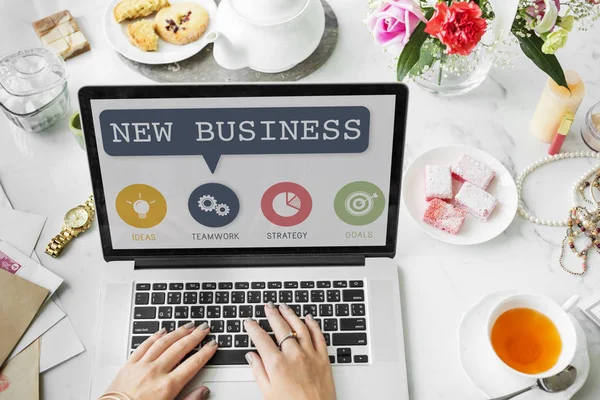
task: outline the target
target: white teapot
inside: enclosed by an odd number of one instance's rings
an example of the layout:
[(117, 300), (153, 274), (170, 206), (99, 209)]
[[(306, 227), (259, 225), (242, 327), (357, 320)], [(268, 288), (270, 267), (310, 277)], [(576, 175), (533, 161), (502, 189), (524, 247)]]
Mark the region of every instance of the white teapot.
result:
[(310, 56), (319, 45), (325, 28), (325, 17), (323, 7), (320, 0), (222, 0), (217, 11), (216, 31), (210, 39), (214, 42), (214, 57), (217, 63), (224, 68), (233, 70), (248, 67), (259, 72), (276, 73), (290, 69)]

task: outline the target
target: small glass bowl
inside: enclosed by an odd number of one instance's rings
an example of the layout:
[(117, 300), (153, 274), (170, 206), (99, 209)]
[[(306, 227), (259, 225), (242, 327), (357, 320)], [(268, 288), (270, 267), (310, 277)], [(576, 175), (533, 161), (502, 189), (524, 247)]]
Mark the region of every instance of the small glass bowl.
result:
[(581, 135), (583, 140), (589, 148), (596, 152), (600, 152), (600, 103), (598, 103), (592, 107), (585, 116), (585, 120), (581, 128)]

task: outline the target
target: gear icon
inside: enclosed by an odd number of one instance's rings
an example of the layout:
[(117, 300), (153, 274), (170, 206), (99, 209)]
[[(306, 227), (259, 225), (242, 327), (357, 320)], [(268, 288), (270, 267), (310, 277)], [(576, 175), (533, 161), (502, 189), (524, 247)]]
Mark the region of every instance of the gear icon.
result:
[(217, 206), (217, 201), (214, 196), (208, 195), (204, 195), (199, 198), (198, 205), (201, 210), (206, 212), (210, 212), (214, 210)]
[(221, 203), (221, 204), (216, 205), (215, 211), (217, 215), (221, 216), (225, 216), (229, 214), (230, 210), (229, 206), (226, 204)]

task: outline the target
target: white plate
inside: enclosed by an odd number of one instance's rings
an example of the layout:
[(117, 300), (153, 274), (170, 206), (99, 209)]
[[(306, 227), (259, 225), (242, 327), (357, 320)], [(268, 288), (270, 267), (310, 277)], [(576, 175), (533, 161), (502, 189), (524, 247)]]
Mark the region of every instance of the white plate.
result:
[[(510, 372), (494, 354), (492, 349), (487, 345), (486, 328), (487, 317), (492, 307), (504, 297), (515, 293), (507, 292), (495, 292), (485, 296), (470, 310), (464, 316), (459, 327), (458, 336), (460, 360), (464, 371), (472, 383), (488, 398), (500, 397), (535, 384), (535, 379), (530, 379)], [(571, 364), (577, 368), (577, 377), (575, 382), (570, 388), (563, 392), (550, 394), (539, 390), (530, 391), (517, 397), (518, 400), (557, 400), (570, 399), (581, 389), (590, 374), (590, 363), (585, 332), (577, 320), (571, 314), (570, 316), (576, 328), (578, 342), (575, 356)]]
[[(209, 24), (204, 34), (196, 41), (182, 46), (171, 44), (159, 38), (158, 51), (152, 52), (144, 52), (130, 43), (126, 33), (127, 25), (140, 19), (131, 20), (127, 20), (120, 23), (116, 22), (113, 15), (113, 10), (120, 0), (112, 0), (109, 4), (105, 12), (104, 19), (105, 33), (109, 42), (115, 50), (127, 58), (134, 61), (146, 64), (163, 64), (177, 62), (188, 58), (196, 54), (206, 46), (210, 42), (211, 32), (215, 30), (217, 8), (216, 3), (212, 0), (187, 0), (198, 4), (205, 8), (209, 15)], [(185, 0), (170, 0), (171, 5)], [(143, 19), (154, 19), (155, 13)]]
[[(516, 214), (518, 203), (518, 196), (516, 186), (510, 173), (500, 162), (490, 155), (480, 150), (471, 147), (460, 145), (435, 148), (421, 155), (409, 166), (403, 176), (402, 189), (402, 196), (403, 202), (408, 212), (417, 225), (429, 235), (447, 243), (459, 245), (470, 245), (482, 243), (490, 240), (504, 232), (513, 220)], [(468, 215), (458, 235), (453, 235), (438, 229), (426, 223), (422, 219), (427, 206), (425, 198), (425, 167), (431, 164), (453, 166), (459, 159), (463, 153), (491, 168), (496, 174), (495, 178), (486, 190), (498, 199), (498, 205), (486, 222), (482, 222), (473, 216)]]

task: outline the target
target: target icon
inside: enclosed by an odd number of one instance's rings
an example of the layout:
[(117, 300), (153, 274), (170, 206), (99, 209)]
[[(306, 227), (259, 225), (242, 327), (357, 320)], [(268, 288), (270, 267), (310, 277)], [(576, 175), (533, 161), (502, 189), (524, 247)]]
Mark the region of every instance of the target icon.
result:
[(362, 191), (357, 191), (350, 194), (346, 199), (345, 204), (345, 208), (348, 213), (353, 216), (363, 216), (369, 213), (373, 208), (375, 201), (378, 197), (377, 193), (370, 194), (366, 192)]
[(336, 195), (334, 201), (334, 207), (336, 215), (344, 222), (350, 225), (357, 226), (363, 226), (372, 223), (382, 215), (386, 207), (385, 194), (380, 188), (371, 182), (363, 181), (355, 181), (347, 184), (340, 189)]

